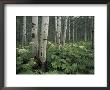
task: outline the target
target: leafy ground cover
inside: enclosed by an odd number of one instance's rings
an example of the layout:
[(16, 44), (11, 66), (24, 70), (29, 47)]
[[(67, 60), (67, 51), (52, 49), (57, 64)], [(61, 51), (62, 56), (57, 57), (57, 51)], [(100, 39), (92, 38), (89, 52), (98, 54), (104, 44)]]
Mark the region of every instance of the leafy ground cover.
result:
[(58, 49), (54, 43), (48, 42), (47, 49), (47, 71), (45, 72), (42, 71), (39, 67), (38, 61), (37, 63), (32, 56), (31, 44), (27, 46), (21, 47), (22, 46), (17, 46), (16, 51), (16, 73), (19, 74), (94, 74), (94, 52), (92, 48), (91, 47), (91, 43), (89, 42), (84, 42), (70, 43), (66, 43), (65, 46), (61, 47), (61, 48), (59, 51)]

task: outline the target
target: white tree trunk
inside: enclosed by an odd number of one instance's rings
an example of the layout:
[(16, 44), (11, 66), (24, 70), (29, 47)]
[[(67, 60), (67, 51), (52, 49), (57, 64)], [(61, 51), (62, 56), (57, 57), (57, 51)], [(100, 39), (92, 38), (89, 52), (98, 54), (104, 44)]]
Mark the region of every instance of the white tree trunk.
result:
[(74, 20), (73, 22), (73, 43), (74, 41)]
[(58, 46), (58, 49), (60, 49), (61, 39), (61, 16), (58, 16), (57, 19), (57, 27), (58, 33), (57, 31), (57, 36), (58, 44), (57, 42)]
[(87, 41), (87, 29), (86, 31), (87, 27), (87, 23), (85, 18), (85, 41)]
[(92, 27), (93, 29), (92, 24), (92, 20), (91, 23), (91, 29), (90, 27), (91, 31), (90, 35), (91, 35), (90, 39), (92, 42)]
[(69, 43), (70, 41), (70, 17), (69, 19), (69, 28), (68, 37)]
[(58, 40), (57, 39), (58, 32), (57, 29), (57, 16), (55, 16), (55, 45)]
[(32, 16), (32, 40), (33, 44), (32, 49), (32, 55), (35, 56), (37, 55), (38, 57), (38, 16)]
[(42, 24), (41, 31), (40, 44), (40, 59), (43, 64), (46, 60), (46, 54), (47, 40), (48, 34), (49, 20), (49, 16), (43, 16), (42, 19)]
[(75, 24), (75, 29), (76, 33), (75, 38), (76, 36), (76, 43), (78, 39), (77, 40), (78, 36), (77, 38), (77, 26)]
[(22, 46), (26, 45), (26, 16), (24, 16), (23, 19), (23, 31), (22, 42)]
[(67, 25), (68, 17), (66, 15), (65, 18), (64, 28), (63, 41), (63, 47), (65, 45), (66, 37)]
[(94, 28), (94, 17), (92, 15), (91, 20), (91, 41), (92, 41)]

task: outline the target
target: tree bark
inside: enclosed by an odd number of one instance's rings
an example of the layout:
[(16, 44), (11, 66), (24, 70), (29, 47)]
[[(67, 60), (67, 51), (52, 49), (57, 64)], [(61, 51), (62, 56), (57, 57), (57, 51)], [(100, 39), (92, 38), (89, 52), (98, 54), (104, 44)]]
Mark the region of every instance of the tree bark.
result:
[(94, 15), (92, 18), (92, 33), (91, 31), (92, 35), (92, 50), (94, 47)]
[(26, 45), (26, 16), (24, 16), (23, 19), (23, 29), (22, 42), (22, 46)]
[(47, 39), (48, 35), (48, 32), (49, 20), (49, 16), (43, 16), (42, 19), (42, 24), (41, 31), (40, 44), (40, 60), (42, 63), (42, 69), (45, 69), (46, 55)]
[(57, 37), (58, 43), (57, 41), (58, 47), (58, 49), (60, 49), (61, 39), (61, 16), (58, 16), (57, 19)]
[(65, 18), (64, 28), (63, 41), (63, 45), (62, 43), (63, 47), (65, 44), (66, 38), (67, 26), (68, 17), (66, 15)]
[(74, 43), (74, 38), (75, 36), (74, 34), (75, 32), (74, 33), (75, 27), (74, 23), (75, 25), (74, 19), (73, 17), (73, 41)]
[(85, 41), (87, 41), (87, 19), (85, 17), (85, 36), (84, 34), (85, 38)]
[(32, 40), (33, 44), (32, 49), (32, 55), (34, 56), (38, 56), (38, 16), (32, 16)]
[(70, 17), (69, 19), (69, 26), (68, 30), (69, 28), (68, 35), (68, 39), (70, 43)]
[(57, 28), (57, 16), (55, 16), (55, 45), (58, 40), (57, 39), (58, 34), (57, 36), (58, 33)]
[(76, 38), (76, 43), (78, 39), (77, 38), (77, 25), (75, 25), (75, 29), (76, 35), (75, 34)]

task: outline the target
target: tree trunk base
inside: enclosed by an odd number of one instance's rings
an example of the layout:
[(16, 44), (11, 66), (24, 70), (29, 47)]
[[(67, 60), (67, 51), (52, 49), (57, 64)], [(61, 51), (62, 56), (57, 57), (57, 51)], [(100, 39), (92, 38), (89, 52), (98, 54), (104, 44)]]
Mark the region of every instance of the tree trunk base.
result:
[(42, 72), (46, 72), (46, 62), (42, 62), (41, 68)]

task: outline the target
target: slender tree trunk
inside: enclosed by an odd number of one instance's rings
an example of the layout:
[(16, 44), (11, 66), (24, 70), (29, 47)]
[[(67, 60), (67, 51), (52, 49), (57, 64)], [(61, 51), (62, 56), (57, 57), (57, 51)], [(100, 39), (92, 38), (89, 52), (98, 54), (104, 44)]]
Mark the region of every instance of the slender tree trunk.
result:
[[(90, 33), (90, 41), (92, 41), (92, 28), (93, 30), (92, 24), (92, 20), (91, 22), (91, 26), (90, 30), (91, 28)], [(92, 19), (92, 18), (91, 17), (91, 19)]]
[(32, 40), (33, 44), (32, 49), (32, 55), (34, 56), (38, 56), (38, 16), (32, 16)]
[(70, 34), (71, 36), (70, 31), (70, 17), (69, 20), (69, 28), (68, 37), (69, 43), (70, 41)]
[(75, 26), (76, 36), (75, 34), (76, 38), (76, 43), (78, 39), (77, 38), (77, 26), (75, 24)]
[(55, 16), (55, 45), (57, 41), (57, 33), (58, 35), (57, 26), (57, 16)]
[(74, 32), (75, 28), (74, 30), (75, 26), (74, 24), (75, 24), (73, 20), (73, 43), (74, 41), (74, 37), (75, 37), (74, 33), (76, 32)]
[(94, 28), (94, 24), (93, 26), (94, 22), (94, 19), (93, 18), (95, 17), (91, 16), (91, 20), (90, 27), (90, 33), (91, 31), (90, 36), (91, 34), (90, 39), (92, 42), (92, 34), (93, 36), (92, 32)]
[(58, 16), (57, 19), (57, 37), (58, 43), (57, 41), (58, 47), (58, 49), (60, 49), (61, 39), (61, 16)]
[(48, 32), (49, 20), (49, 16), (43, 16), (42, 19), (42, 24), (41, 31), (40, 44), (40, 59), (42, 63), (42, 69), (44, 70), (45, 69), (46, 55), (47, 39), (48, 35)]
[(22, 33), (20, 31), (21, 27), (20, 23), (21, 24), (20, 19), (19, 18), (19, 21), (17, 23), (18, 28), (19, 32), (18, 31), (19, 37), (19, 43), (18, 43), (20, 46), (21, 38), (20, 40), (21, 36), (20, 34)]
[(87, 41), (87, 21), (85, 17), (85, 41)]
[(94, 15), (92, 18), (92, 50), (94, 47)]
[(23, 19), (23, 31), (22, 42), (22, 46), (26, 45), (26, 16), (24, 16)]
[(67, 22), (68, 18), (66, 15), (65, 19), (64, 28), (63, 41), (63, 45), (62, 43), (63, 47), (65, 45), (66, 37), (67, 26)]

